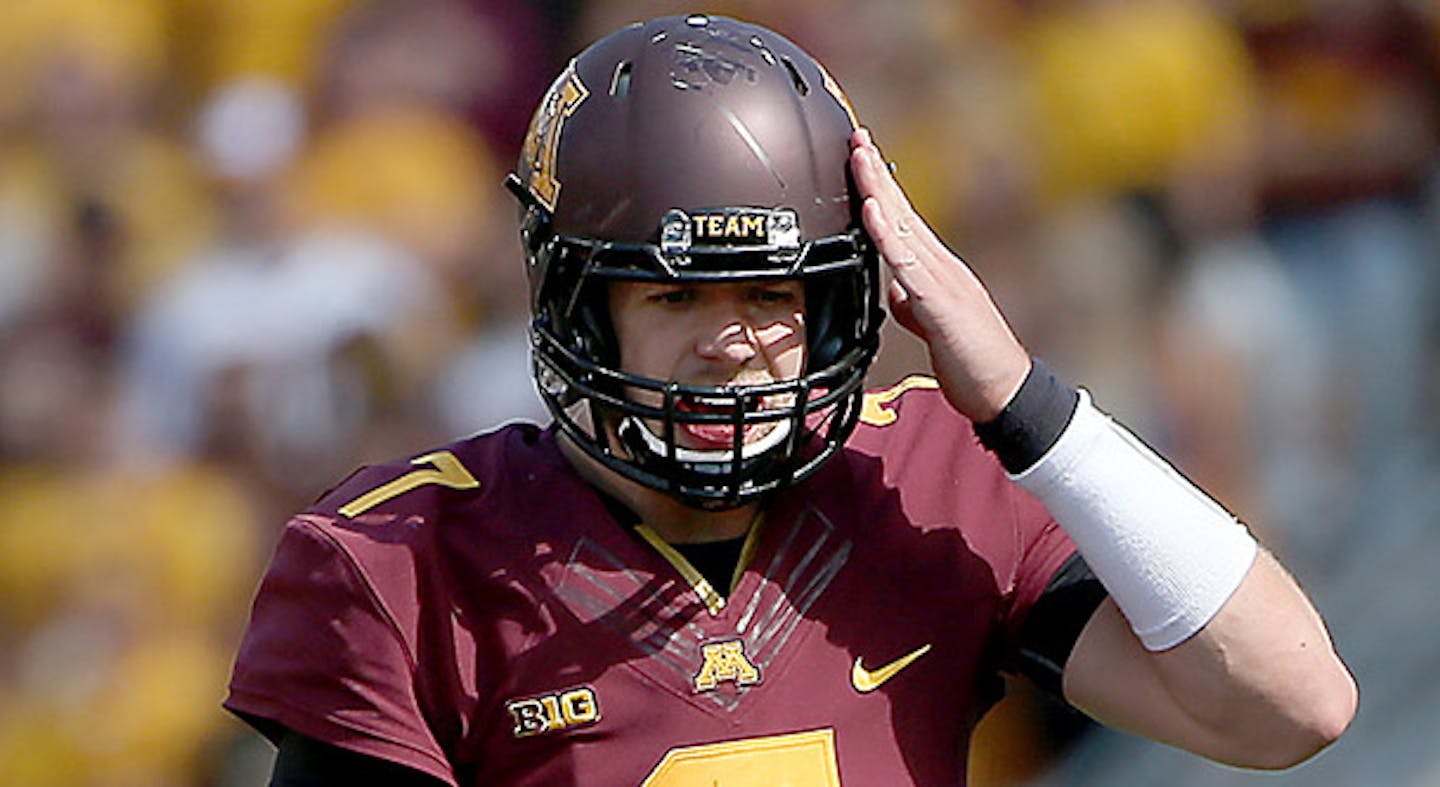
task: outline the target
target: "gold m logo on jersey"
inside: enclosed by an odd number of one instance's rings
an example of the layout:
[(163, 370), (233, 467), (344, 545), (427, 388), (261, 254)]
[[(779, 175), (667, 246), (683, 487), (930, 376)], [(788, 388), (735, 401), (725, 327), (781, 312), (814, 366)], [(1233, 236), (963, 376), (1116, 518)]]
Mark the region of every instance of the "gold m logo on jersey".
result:
[(532, 698), (513, 700), (506, 703), (506, 709), (511, 715), (514, 723), (513, 734), (517, 737), (527, 737), (595, 723), (601, 718), (598, 699), (592, 688), (582, 686), (555, 693)]
[(750, 661), (745, 653), (743, 641), (737, 639), (703, 645), (701, 651), (703, 663), (693, 682), (694, 688), (697, 692), (713, 690), (723, 681), (731, 681), (740, 686), (755, 684), (760, 681), (760, 671)]
[(556, 174), (556, 161), (561, 133), (566, 119), (591, 95), (575, 72), (575, 65), (573, 61), (550, 87), (532, 121), (523, 145), (522, 158), (531, 167), (527, 185), (531, 193), (547, 210), (554, 211), (561, 184)]

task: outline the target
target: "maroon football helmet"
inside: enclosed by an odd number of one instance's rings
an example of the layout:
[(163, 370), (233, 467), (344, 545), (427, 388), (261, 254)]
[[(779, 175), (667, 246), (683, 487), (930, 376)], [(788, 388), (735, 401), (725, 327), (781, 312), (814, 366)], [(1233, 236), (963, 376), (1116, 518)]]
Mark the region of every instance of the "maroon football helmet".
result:
[[(762, 27), (714, 15), (665, 17), (622, 29), (598, 41), (576, 56), (547, 92), (532, 121), (516, 172), (506, 181), (523, 205), (522, 234), (529, 271), (534, 371), (542, 397), (560, 425), (589, 455), (625, 476), (702, 508), (728, 508), (811, 474), (850, 435), (860, 410), (863, 377), (876, 351), (882, 318), (878, 256), (859, 220), (859, 203), (847, 166), (854, 114), (838, 86), (819, 63), (790, 41)], [(614, 280), (692, 282), (766, 278), (799, 279), (805, 284), (807, 343), (806, 372), (797, 379), (754, 385), (698, 386), (642, 377), (621, 370), (607, 303), (607, 283)], [(687, 422), (732, 423), (735, 444), (726, 451), (695, 451), (675, 445), (676, 425)], [(664, 404), (647, 407), (626, 396), (626, 389), (658, 392)], [(745, 425), (774, 424), (763, 439), (745, 444)], [(576, 416), (579, 402), (589, 402), (592, 424)], [(687, 399), (705, 402), (705, 408), (676, 407)]]

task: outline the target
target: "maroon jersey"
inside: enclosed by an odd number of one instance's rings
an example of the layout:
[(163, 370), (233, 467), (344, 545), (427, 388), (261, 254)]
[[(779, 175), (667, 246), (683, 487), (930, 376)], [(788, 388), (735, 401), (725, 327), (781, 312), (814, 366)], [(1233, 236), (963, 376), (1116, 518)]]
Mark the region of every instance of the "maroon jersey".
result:
[(999, 671), (1013, 657), (1024, 617), (1073, 548), (1040, 504), (1010, 482), (928, 378), (912, 378), (891, 390), (868, 396), (862, 422), (844, 450), (815, 476), (771, 499), (727, 599), (712, 594), (682, 557), (620, 523), (560, 454), (553, 431), (514, 425), (403, 463), (363, 469), (289, 523), (256, 601), (226, 704), (268, 732), (284, 727), (334, 745), (405, 764), (458, 785), (784, 784), (799, 785), (955, 785), (965, 781), (968, 738), (977, 719), (1000, 695)]

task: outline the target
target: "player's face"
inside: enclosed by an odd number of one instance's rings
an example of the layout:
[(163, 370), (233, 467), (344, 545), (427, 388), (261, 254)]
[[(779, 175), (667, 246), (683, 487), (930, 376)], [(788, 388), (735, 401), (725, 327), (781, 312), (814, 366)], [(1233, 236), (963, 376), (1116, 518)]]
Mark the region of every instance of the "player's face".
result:
[[(695, 385), (751, 385), (798, 378), (803, 370), (806, 346), (803, 284), (794, 280), (666, 284), (621, 281), (611, 285), (609, 302), (624, 371), (644, 377)], [(677, 427), (677, 442), (690, 449), (724, 449), (733, 445), (733, 428), (725, 424), (690, 424)], [(744, 438), (748, 444), (764, 436), (774, 424), (760, 424), (747, 428)], [(706, 402), (681, 400), (678, 407), (695, 411), (706, 410)], [(659, 405), (659, 393), (638, 390), (631, 395)], [(783, 402), (766, 402), (767, 407), (779, 406)]]

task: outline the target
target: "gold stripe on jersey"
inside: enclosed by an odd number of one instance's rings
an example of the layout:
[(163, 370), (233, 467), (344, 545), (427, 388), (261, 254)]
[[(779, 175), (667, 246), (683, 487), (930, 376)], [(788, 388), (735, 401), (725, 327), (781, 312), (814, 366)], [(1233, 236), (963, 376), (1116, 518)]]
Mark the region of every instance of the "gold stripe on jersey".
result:
[(911, 389), (937, 389), (941, 387), (937, 379), (923, 375), (911, 375), (888, 389), (864, 394), (862, 402), (862, 411), (859, 417), (861, 422), (871, 426), (882, 427), (894, 423), (898, 417), (897, 413), (886, 405), (893, 403), (904, 393)]
[(414, 470), (357, 497), (338, 509), (339, 513), (348, 518), (353, 518), (391, 499), (424, 485), (433, 484), (459, 490), (479, 488), (480, 484), (450, 451), (438, 451), (413, 459), (411, 465), (429, 464), (433, 467)]
[(690, 562), (654, 531), (644, 524), (636, 524), (635, 529), (645, 540), (673, 565), (701, 599), (712, 616), (721, 614), (725, 605), (725, 600)]
[(758, 534), (763, 524), (763, 512), (757, 512), (755, 519), (751, 523), (725, 595), (720, 594), (684, 556), (648, 526), (639, 523), (635, 527), (637, 533), (671, 563), (703, 601), (711, 615), (719, 615), (726, 606), (726, 596), (732, 593), (757, 549)]
[(730, 580), (730, 595), (733, 595), (734, 590), (738, 585), (741, 577), (753, 558), (758, 546), (760, 533), (765, 523), (764, 512), (760, 509), (752, 522)]

